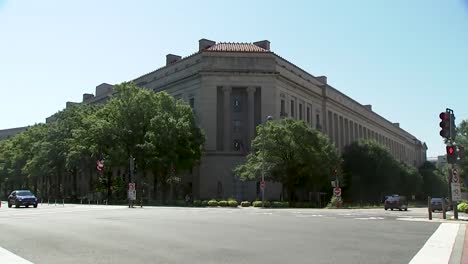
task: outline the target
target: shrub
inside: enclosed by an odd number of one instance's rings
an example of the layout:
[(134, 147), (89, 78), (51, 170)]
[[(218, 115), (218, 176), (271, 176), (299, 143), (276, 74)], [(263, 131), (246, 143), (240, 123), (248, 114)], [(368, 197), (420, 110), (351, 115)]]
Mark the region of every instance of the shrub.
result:
[(287, 208), (289, 207), (289, 203), (287, 202), (275, 201), (271, 203), (271, 207), (276, 208)]
[(335, 197), (337, 196), (333, 196), (330, 202), (328, 203), (327, 208), (338, 208), (342, 206), (342, 202), (340, 199), (340, 201)]
[(229, 200), (228, 202), (228, 206), (231, 207), (237, 207), (238, 206), (238, 202), (235, 200)]
[(248, 201), (242, 201), (241, 204), (242, 207), (250, 207), (251, 205), (252, 204)]
[(218, 202), (218, 205), (224, 207), (228, 206), (228, 201), (224, 200), (222, 200)]
[(217, 200), (211, 199), (213, 200), (209, 200), (208, 202), (208, 206), (213, 207), (217, 207), (219, 204)]
[(269, 201), (265, 201), (265, 203), (263, 206), (262, 201), (254, 201), (253, 204), (254, 207), (271, 207), (271, 203)]
[(251, 204), (255, 207), (262, 207), (262, 201), (255, 201)]
[(193, 206), (197, 207), (201, 207), (202, 205), (202, 201), (200, 200), (194, 200), (193, 202)]
[(457, 207), (458, 211), (459, 211), (467, 213), (468, 211), (468, 203), (464, 202), (463, 202), (459, 204), (458, 205)]
[(208, 201), (207, 200), (203, 200), (201, 203), (201, 206), (204, 207), (208, 206)]

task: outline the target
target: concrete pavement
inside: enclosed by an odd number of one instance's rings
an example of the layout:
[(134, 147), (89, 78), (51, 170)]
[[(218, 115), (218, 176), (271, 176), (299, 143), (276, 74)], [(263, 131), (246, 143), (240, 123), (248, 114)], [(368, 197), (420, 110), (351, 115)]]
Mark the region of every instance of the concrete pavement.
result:
[(122, 206), (99, 206), (79, 205), (51, 206), (43, 205), (38, 208), (7, 208), (3, 206), (0, 210), (0, 246), (9, 252), (34, 263), (188, 263), (279, 263), (283, 262), (306, 263), (408, 263), (420, 250), (439, 227), (439, 222), (400, 221), (401, 218), (417, 219), (424, 216), (424, 210), (415, 209), (407, 212), (389, 211), (378, 209), (329, 210), (323, 209), (189, 208), (152, 207), (130, 209)]

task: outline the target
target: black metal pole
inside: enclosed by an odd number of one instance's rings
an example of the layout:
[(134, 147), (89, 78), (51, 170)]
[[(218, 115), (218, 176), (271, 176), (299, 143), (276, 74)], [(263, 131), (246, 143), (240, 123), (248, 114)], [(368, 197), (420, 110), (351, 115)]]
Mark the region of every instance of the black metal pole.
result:
[(431, 198), (432, 197), (428, 196), (428, 212), (429, 220), (432, 220), (432, 215), (431, 202)]

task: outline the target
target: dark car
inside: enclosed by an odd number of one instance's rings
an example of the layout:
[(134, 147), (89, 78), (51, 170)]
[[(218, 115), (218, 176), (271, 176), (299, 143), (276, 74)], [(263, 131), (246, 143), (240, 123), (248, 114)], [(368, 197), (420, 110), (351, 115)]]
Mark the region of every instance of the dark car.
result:
[(384, 203), (384, 209), (386, 210), (390, 209), (392, 210), (397, 209), (401, 211), (403, 210), (407, 211), (408, 209), (408, 204), (407, 200), (405, 196), (393, 195), (389, 196), (387, 196)]
[(35, 207), (33, 208), (37, 208), (38, 202), (38, 200), (31, 191), (27, 190), (15, 190), (9, 195), (8, 200), (8, 207), (11, 208), (14, 204), (16, 208), (17, 207), (22, 206), (28, 207), (31, 205)]
[(431, 198), (431, 208), (432, 212), (435, 212), (436, 210), (441, 211), (443, 210), (442, 205), (442, 199), (444, 199), (445, 204), (445, 210), (447, 211), (451, 210), (451, 207), (448, 198)]

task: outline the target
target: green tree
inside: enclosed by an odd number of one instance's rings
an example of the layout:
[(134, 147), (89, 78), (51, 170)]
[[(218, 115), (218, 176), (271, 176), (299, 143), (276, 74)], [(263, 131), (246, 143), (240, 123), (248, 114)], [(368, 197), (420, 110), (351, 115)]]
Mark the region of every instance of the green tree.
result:
[(154, 176), (155, 181), (153, 187), (156, 188), (158, 178), (161, 184), (163, 195), (163, 201), (165, 200), (167, 183), (173, 184), (175, 179), (171, 172), (171, 168), (181, 171), (187, 171), (193, 168), (200, 160), (202, 153), (202, 148), (205, 138), (200, 128), (197, 126), (193, 112), (189, 105), (180, 100), (176, 100), (165, 92), (161, 92), (153, 94), (156, 105), (154, 115), (151, 119), (149, 128), (145, 136), (145, 142), (143, 145), (144, 152), (148, 154), (146, 167), (150, 168)]
[(447, 196), (448, 188), (448, 184), (445, 175), (447, 174), (442, 172), (448, 170), (444, 169), (439, 169), (432, 163), (427, 161), (421, 165), (418, 172), (422, 175), (423, 182), (422, 189), (425, 196), (439, 197), (443, 197)]
[(366, 202), (380, 202), (386, 194), (398, 193), (403, 195), (419, 194), (422, 183), (422, 179), (416, 169), (400, 162), (397, 162), (390, 153), (387, 148), (372, 140), (363, 140), (352, 143), (345, 148), (343, 154), (343, 171), (345, 179), (344, 196), (345, 200), (357, 202), (365, 201)]
[(457, 134), (456, 141), (457, 143), (465, 148), (465, 153), (462, 153), (462, 156), (460, 162), (459, 161), (458, 166), (460, 169), (460, 175), (462, 179), (467, 179), (468, 175), (468, 120), (463, 120), (457, 127)]
[(329, 182), (329, 176), (331, 171), (339, 165), (339, 159), (335, 151), (335, 147), (329, 142), (328, 137), (316, 130), (310, 128), (302, 121), (287, 118), (279, 120), (266, 122), (266, 124), (257, 126), (257, 135), (252, 143), (252, 151), (247, 157), (246, 162), (235, 169), (235, 173), (242, 179), (260, 179), (262, 170), (265, 170), (265, 178), (268, 180), (282, 183), (287, 190), (290, 201), (294, 201), (296, 190), (301, 187), (308, 184), (315, 186), (319, 190), (325, 187)]

